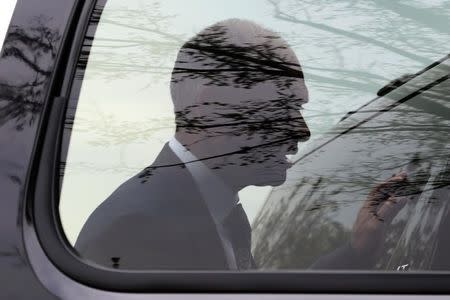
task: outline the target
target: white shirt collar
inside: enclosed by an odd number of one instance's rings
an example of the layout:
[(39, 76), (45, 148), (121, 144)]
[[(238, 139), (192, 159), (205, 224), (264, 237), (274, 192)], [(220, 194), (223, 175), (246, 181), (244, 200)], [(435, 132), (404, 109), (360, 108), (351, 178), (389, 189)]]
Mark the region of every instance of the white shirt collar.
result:
[(168, 142), (171, 149), (176, 155), (185, 165), (188, 171), (189, 171), (198, 187), (201, 194), (216, 224), (221, 224), (235, 206), (239, 201), (237, 194), (232, 191), (219, 177), (192, 153), (187, 149), (174, 137)]

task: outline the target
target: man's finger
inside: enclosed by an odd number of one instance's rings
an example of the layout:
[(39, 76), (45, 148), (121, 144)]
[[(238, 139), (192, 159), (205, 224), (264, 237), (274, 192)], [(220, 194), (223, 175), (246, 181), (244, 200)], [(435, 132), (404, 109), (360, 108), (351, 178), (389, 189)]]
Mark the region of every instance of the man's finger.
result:
[(392, 196), (395, 196), (395, 192), (399, 189), (402, 188), (407, 180), (407, 176), (405, 172), (402, 172), (391, 178), (389, 180), (376, 186), (372, 192), (372, 196), (380, 200), (385, 200)]
[(389, 199), (383, 202), (383, 203), (378, 210), (377, 215), (386, 225), (390, 224), (393, 219), (398, 213), (405, 205), (407, 201), (407, 197), (390, 197)]
[(407, 173), (403, 171), (390, 178), (385, 182), (380, 184), (378, 187), (388, 187), (397, 185), (407, 180)]
[(407, 180), (407, 173), (403, 171), (401, 173), (395, 174), (385, 182), (378, 185), (371, 191), (369, 195), (364, 204), (363, 208), (372, 211), (372, 212), (378, 210), (381, 203), (394, 196), (399, 189), (403, 188), (405, 183)]

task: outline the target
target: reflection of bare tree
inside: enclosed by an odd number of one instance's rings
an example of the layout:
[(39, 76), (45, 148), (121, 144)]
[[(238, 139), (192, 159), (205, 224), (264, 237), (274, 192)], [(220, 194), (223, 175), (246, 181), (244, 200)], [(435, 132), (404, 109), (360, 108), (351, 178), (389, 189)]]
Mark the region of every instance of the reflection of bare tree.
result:
[(277, 87), (285, 89), (289, 88), (295, 78), (304, 78), (299, 65), (286, 55), (288, 46), (283, 43), (280, 37), (274, 36), (264, 36), (264, 43), (248, 43), (244, 45), (237, 45), (227, 38), (227, 29), (222, 26), (218, 25), (212, 27), (208, 32), (197, 35), (196, 38), (185, 44), (182, 50), (183, 57), (183, 61), (179, 61), (174, 70), (175, 78), (175, 82), (187, 79), (207, 79), (206, 85), (231, 86), (249, 89), (257, 83), (269, 80), (275, 82)]
[[(126, 6), (116, 9), (104, 10), (104, 1), (98, 1), (89, 20), (89, 26), (84, 38), (83, 43), (76, 70), (75, 79), (79, 84), (86, 79), (85, 72), (89, 64), (89, 74), (101, 79), (112, 80), (147, 75), (149, 84), (160, 79), (162, 75), (170, 73), (171, 69), (168, 65), (173, 64), (173, 60), (166, 54), (177, 50), (183, 39), (178, 35), (169, 33), (171, 16), (161, 14), (158, 2), (150, 5), (144, 4), (141, 9), (131, 9)], [(134, 142), (147, 140), (153, 138), (158, 132), (173, 128), (173, 122), (172, 118), (140, 121), (118, 121), (113, 115), (108, 115), (103, 112), (97, 112), (101, 117), (96, 122), (77, 116), (77, 130), (81, 132), (88, 132), (93, 136), (87, 143), (93, 146), (125, 145)], [(64, 138), (69, 139), (70, 133), (73, 127), (78, 100), (76, 96), (71, 100), (65, 121), (66, 134)], [(117, 170), (135, 169), (122, 162), (111, 169)], [(107, 34), (96, 35), (100, 21)], [(91, 163), (79, 165), (80, 168), (93, 168)], [(95, 41), (95, 53), (91, 53)], [(124, 60), (124, 48), (128, 52)], [(64, 161), (60, 167), (64, 170)]]
[[(390, 79), (381, 78), (367, 66), (363, 71), (345, 69), (346, 63), (341, 53), (346, 47), (350, 48), (357, 44), (361, 45), (361, 51), (372, 49), (393, 55), (401, 59), (410, 61), (410, 65), (425, 66), (432, 62), (430, 55), (436, 55), (436, 49), (444, 49), (443, 45), (444, 41), (435, 37), (444, 36), (450, 33), (447, 23), (447, 16), (440, 12), (448, 11), (448, 7), (443, 4), (429, 4), (417, 7), (412, 4), (404, 4), (397, 1), (373, 1), (365, 2), (345, 1), (335, 2), (326, 0), (314, 1), (280, 0), (268, 0), (267, 3), (272, 6), (274, 18), (296, 26), (296, 30), (292, 37), (294, 47), (309, 41), (319, 44), (324, 48), (329, 55), (339, 62), (342, 67), (335, 69), (317, 69), (313, 66), (304, 65), (306, 70), (314, 72), (308, 72), (308, 79), (318, 81), (323, 85), (332, 87), (336, 92), (340, 90), (348, 91), (353, 90), (368, 91), (373, 93), (375, 89)], [(317, 41), (314, 36), (304, 39), (299, 33), (303, 27), (318, 33)], [(335, 19), (346, 17), (357, 20), (347, 24), (337, 25)], [(323, 18), (318, 16), (318, 11)], [(378, 24), (383, 24), (382, 28)]]
[[(118, 78), (148, 75), (150, 84), (171, 70), (172, 62), (169, 53), (174, 53), (185, 38), (171, 31), (171, 19), (175, 17), (163, 13), (159, 4), (155, 3), (150, 5), (144, 5), (137, 9), (131, 9), (127, 7), (110, 8), (103, 12), (103, 6), (97, 6), (91, 19), (91, 25), (98, 25), (100, 18), (104, 28), (108, 28), (107, 35), (95, 37), (95, 50), (98, 55), (93, 55), (89, 58), (92, 64), (90, 72), (103, 78), (110, 80)], [(217, 44), (221, 42), (216, 36), (211, 35), (203, 38), (202, 44), (196, 43), (192, 46), (192, 50), (200, 50), (204, 53), (214, 51), (217, 58), (221, 55), (220, 61), (206, 70), (187, 70), (180, 67), (177, 71), (181, 74), (188, 71), (190, 76), (213, 76), (215, 81), (219, 83), (220, 74), (227, 76), (232, 72), (241, 72), (233, 78), (239, 84), (245, 83), (246, 78), (253, 77), (246, 83), (258, 82), (258, 71), (263, 70), (265, 78), (271, 73), (274, 78), (278, 74), (285, 76), (289, 74), (291, 66), (278, 63), (276, 67), (262, 64), (253, 60), (258, 55), (262, 57), (263, 52), (269, 50), (256, 47), (234, 47), (231, 52), (224, 49), (226, 54), (217, 52)], [(430, 60), (411, 51), (386, 43), (379, 39), (315, 22), (311, 17), (308, 10), (322, 9), (329, 5), (330, 1), (311, 1), (300, 3), (292, 2), (290, 6), (279, 6), (290, 2), (268, 1), (276, 10), (275, 17), (285, 21), (331, 33), (336, 36), (376, 46), (425, 64)], [(327, 68), (323, 66), (309, 65), (308, 70), (314, 71), (308, 74), (308, 79), (333, 88), (333, 93), (339, 93), (339, 90), (360, 90), (372, 92), (389, 79), (368, 71), (352, 70), (341, 68)], [(85, 44), (79, 63), (80, 69), (85, 69), (94, 38), (94, 31), (90, 29), (86, 37)], [(132, 130), (128, 127), (128, 131), (137, 133), (136, 137), (142, 137), (140, 128)], [(226, 63), (230, 68), (226, 70), (219, 67), (221, 63)], [(357, 5), (356, 11), (368, 14), (369, 10), (364, 12)], [(335, 55), (339, 56), (339, 49), (334, 49)], [(124, 60), (124, 48), (128, 54)], [(123, 136), (118, 129), (117, 134)], [(108, 138), (113, 136), (109, 133)]]
[(40, 17), (33, 20), (30, 25), (26, 28), (14, 26), (5, 39), (2, 55), (2, 60), (12, 59), (20, 61), (25, 66), (34, 71), (34, 78), (30, 78), (26, 81), (20, 84), (12, 85), (7, 83), (6, 78), (0, 81), (0, 99), (6, 102), (0, 109), (0, 125), (12, 119), (16, 120), (18, 129), (21, 129), (26, 123), (34, 121), (36, 113), (41, 109), (42, 103), (40, 100), (45, 88), (44, 84), (52, 72), (48, 64), (55, 59), (57, 45), (60, 39), (60, 33), (51, 29), (45, 24), (50, 20)]
[[(142, 74), (150, 75), (153, 80), (157, 80), (162, 75), (170, 72), (170, 59), (167, 54), (175, 51), (182, 42), (183, 38), (178, 35), (169, 33), (170, 20), (175, 16), (164, 15), (161, 11), (158, 2), (150, 5), (144, 4), (141, 9), (131, 9), (125, 6), (117, 9), (111, 9), (104, 11), (103, 5), (97, 5), (90, 20), (91, 28), (87, 33), (84, 42), (84, 46), (78, 63), (80, 70), (85, 70), (88, 60), (96, 67), (89, 70), (101, 78), (112, 79), (122, 78)], [(94, 34), (99, 22), (108, 30), (108, 36), (95, 37), (95, 43), (96, 55), (89, 56), (94, 40)], [(128, 52), (124, 60), (124, 48)]]
[(376, 1), (376, 5), (378, 5), (383, 8), (391, 12), (393, 12), (406, 19), (412, 20), (421, 24), (425, 27), (428, 28), (445, 33), (449, 33), (449, 29), (447, 25), (448, 20), (448, 16), (441, 12), (450, 12), (450, 7), (445, 2), (437, 3), (432, 6), (428, 7), (420, 7), (420, 8), (397, 1), (382, 0), (380, 1)]
[[(392, 52), (409, 58), (415, 60), (426, 63), (431, 63), (429, 59), (422, 57), (418, 55), (393, 46), (384, 42), (359, 33), (352, 32), (312, 21), (310, 18), (306, 19), (302, 19), (293, 14), (291, 10), (282, 10), (280, 7), (280, 1), (274, 0), (268, 0), (274, 6), (275, 12), (275, 17), (282, 20), (311, 27), (349, 38), (357, 41), (374, 45), (385, 49)], [(310, 2), (311, 9), (315, 6), (324, 6), (328, 5), (327, 1), (314, 1), (315, 3)], [(307, 16), (308, 14), (307, 9), (308, 3), (298, 1), (298, 3), (294, 3), (294, 5), (302, 6)]]

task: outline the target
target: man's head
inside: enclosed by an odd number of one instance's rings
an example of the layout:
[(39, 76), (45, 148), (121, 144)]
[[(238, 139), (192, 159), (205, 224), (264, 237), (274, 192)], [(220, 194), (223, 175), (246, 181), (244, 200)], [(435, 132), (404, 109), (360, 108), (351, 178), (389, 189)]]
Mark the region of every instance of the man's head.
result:
[(308, 95), (300, 65), (294, 53), (283, 39), (273, 32), (249, 21), (233, 19), (217, 23), (205, 29), (183, 45), (179, 52), (172, 75), (171, 92), (176, 115), (177, 137), (190, 150), (228, 181), (238, 189), (250, 185), (278, 185), (284, 182), (288, 165), (285, 155), (295, 153), (297, 149), (297, 142), (308, 138), (310, 133), (299, 111), (302, 105), (308, 101)]

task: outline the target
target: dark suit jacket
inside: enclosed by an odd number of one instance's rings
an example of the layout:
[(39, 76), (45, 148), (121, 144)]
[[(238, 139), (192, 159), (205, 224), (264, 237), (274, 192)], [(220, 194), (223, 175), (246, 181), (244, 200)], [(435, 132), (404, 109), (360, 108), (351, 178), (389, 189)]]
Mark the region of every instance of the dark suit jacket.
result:
[[(178, 158), (166, 144), (152, 166), (170, 166), (152, 169), (146, 181), (141, 176), (144, 171), (125, 182), (108, 197), (90, 216), (80, 232), (75, 247), (82, 257), (100, 265), (125, 269), (168, 270), (224, 270), (229, 269), (224, 248), (215, 224), (191, 175)], [(238, 221), (231, 219), (226, 221), (228, 229), (235, 232), (231, 241), (239, 265), (244, 265), (243, 269), (256, 268), (250, 249), (250, 227), (242, 209)], [(370, 259), (358, 257), (348, 244), (322, 257), (310, 267), (314, 269), (370, 269), (373, 263)], [(247, 244), (241, 240), (249, 240)], [(240, 248), (234, 246), (239, 243)], [(242, 222), (242, 218), (248, 223)]]
[[(124, 183), (117, 189), (92, 213), (82, 229), (75, 246), (81, 256), (98, 264), (118, 267), (122, 269), (164, 269), (219, 270), (228, 269), (225, 253), (215, 225), (208, 209), (201, 196), (191, 175), (183, 165), (168, 167), (163, 167), (152, 170), (147, 182), (143, 182), (143, 178), (139, 178), (142, 173), (135, 176)], [(182, 163), (166, 144), (152, 166), (162, 166)], [(113, 260), (119, 261), (114, 265)]]

